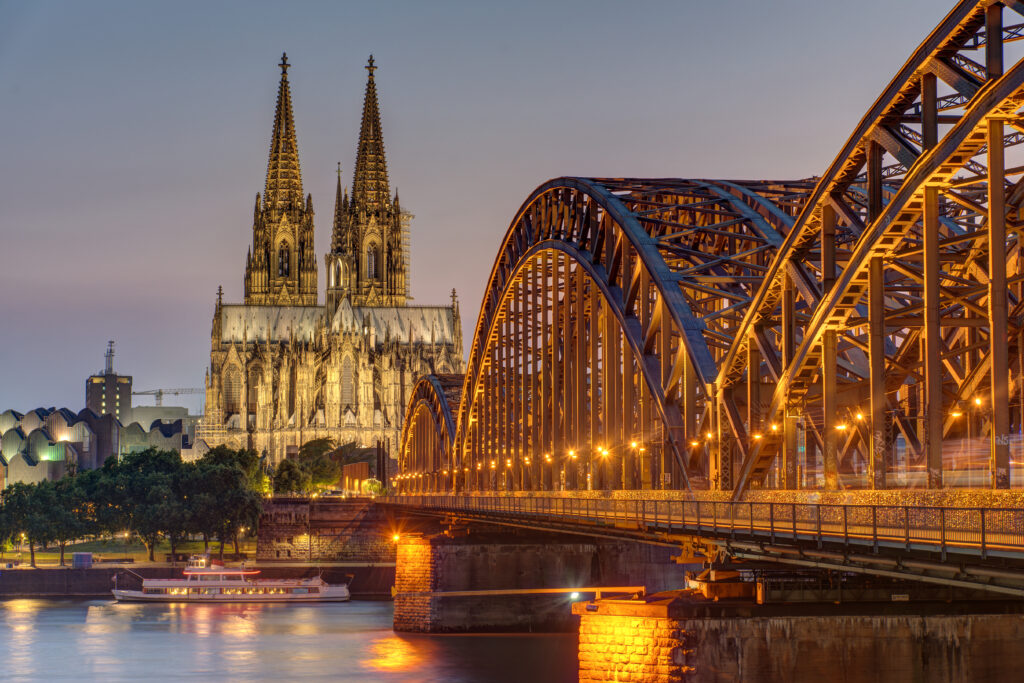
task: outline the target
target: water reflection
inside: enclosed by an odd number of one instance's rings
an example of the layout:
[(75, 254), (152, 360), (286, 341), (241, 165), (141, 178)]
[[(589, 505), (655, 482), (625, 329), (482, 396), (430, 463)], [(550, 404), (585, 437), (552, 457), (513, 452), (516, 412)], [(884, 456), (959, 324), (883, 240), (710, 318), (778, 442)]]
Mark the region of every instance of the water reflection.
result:
[(0, 600), (0, 681), (48, 681), (60, 679), (128, 681), (188, 678), (195, 680), (317, 680), (347, 682), (416, 683), (489, 683), (576, 681), (576, 644), (574, 636), (422, 636), (394, 634), (391, 630), (392, 604), (360, 602), (301, 606), (275, 605), (120, 604), (107, 601)]
[(414, 671), (422, 665), (424, 657), (419, 653), (414, 645), (400, 636), (392, 635), (372, 641), (370, 648), (371, 657), (360, 662), (368, 669), (387, 672), (408, 671)]

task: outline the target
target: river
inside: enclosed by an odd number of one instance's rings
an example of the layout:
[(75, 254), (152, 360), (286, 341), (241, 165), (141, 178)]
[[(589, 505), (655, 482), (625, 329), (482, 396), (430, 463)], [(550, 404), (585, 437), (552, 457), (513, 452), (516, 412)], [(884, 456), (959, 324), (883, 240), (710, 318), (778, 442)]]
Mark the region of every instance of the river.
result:
[(154, 681), (174, 678), (201, 681), (278, 681), (309, 680), (397, 683), (517, 683), (576, 682), (576, 636), (572, 634), (514, 635), (446, 635), (435, 636), (396, 634), (391, 630), (392, 606), (391, 602), (358, 602), (311, 605), (267, 605), (131, 604), (100, 601), (14, 599), (0, 602), (0, 678), (6, 681)]

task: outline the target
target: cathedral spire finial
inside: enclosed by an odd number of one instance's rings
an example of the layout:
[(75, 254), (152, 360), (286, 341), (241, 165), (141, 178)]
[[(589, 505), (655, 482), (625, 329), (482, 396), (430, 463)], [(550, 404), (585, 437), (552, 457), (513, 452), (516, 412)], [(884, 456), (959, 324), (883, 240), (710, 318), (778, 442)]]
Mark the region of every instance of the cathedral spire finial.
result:
[(282, 76), (285, 77), (287, 76), (287, 69), (291, 66), (287, 60), (287, 56), (286, 52), (282, 52), (282, 60), (279, 65), (282, 71)]
[(379, 67), (374, 66), (375, 61), (373, 55), (371, 54), (368, 59), (367, 67), (365, 67), (369, 73), (369, 78), (373, 78), (374, 71)]

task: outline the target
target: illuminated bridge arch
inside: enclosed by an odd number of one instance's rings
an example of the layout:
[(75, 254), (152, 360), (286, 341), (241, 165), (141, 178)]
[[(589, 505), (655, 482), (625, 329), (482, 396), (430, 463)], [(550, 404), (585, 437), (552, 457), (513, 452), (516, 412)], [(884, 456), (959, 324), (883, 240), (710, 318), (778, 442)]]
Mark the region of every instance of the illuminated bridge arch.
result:
[(718, 360), (732, 344), (732, 334), (813, 183), (795, 183), (559, 178), (542, 185), (523, 203), (503, 241), (484, 295), (468, 365), (452, 455), (458, 474), (451, 483), (457, 489), (529, 489), (663, 486), (686, 487), (692, 477), (705, 482), (716, 473), (708, 471), (702, 430), (712, 428), (708, 397), (713, 395)]
[[(882, 487), (901, 485), (1008, 485), (1012, 414), (1019, 444), (1022, 399), (1010, 391), (1021, 384), (1022, 269), (1020, 259), (1021, 154), (1012, 148), (1024, 141), (1020, 111), (1024, 98), (1024, 61), (1004, 68), (1012, 49), (1004, 47), (1023, 36), (1022, 4), (961, 1), (917, 49), (872, 106), (816, 186), (737, 331), (736, 342), (723, 361), (718, 379), (724, 403), (745, 392), (751, 434), (732, 429), (727, 446), (742, 464), (734, 484), (738, 496), (748, 486)], [(799, 471), (812, 473), (812, 480), (797, 481)], [(1004, 26), (1004, 14), (1018, 23)]]
[(556, 178), (537, 188), (516, 214), (498, 252), (483, 298), (449, 450), (432, 460), (434, 490), (514, 490), (653, 487), (734, 489), (736, 497), (749, 488), (880, 488), (889, 486), (1010, 485), (1010, 450), (1021, 450), (1024, 404), (1024, 263), (1020, 250), (1024, 192), (1024, 62), (1013, 59), (1024, 54), (1024, 3), (963, 0), (946, 16), (896, 73), (820, 179), (778, 182)]
[(460, 400), (464, 375), (425, 375), (414, 386), (404, 420), (399, 455), (399, 473), (397, 481), (404, 491), (421, 491), (440, 490), (451, 470), (451, 445), (455, 436), (454, 414)]

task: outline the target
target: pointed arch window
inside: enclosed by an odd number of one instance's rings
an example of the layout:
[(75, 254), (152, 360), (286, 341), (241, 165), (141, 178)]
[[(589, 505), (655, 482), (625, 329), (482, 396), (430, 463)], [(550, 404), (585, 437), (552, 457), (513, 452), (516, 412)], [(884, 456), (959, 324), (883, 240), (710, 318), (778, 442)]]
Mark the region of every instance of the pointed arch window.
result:
[(240, 412), (241, 406), (241, 392), (242, 386), (240, 369), (232, 364), (226, 371), (223, 378), (223, 400), (225, 413), (229, 415)]
[(376, 251), (375, 246), (371, 244), (367, 248), (366, 260), (367, 266), (367, 275), (368, 279), (375, 279), (377, 275)]
[(283, 245), (279, 248), (278, 261), (278, 275), (281, 277), (288, 277), (290, 273), (290, 250), (287, 246)]
[(347, 357), (342, 361), (341, 384), (341, 399), (342, 407), (354, 406), (355, 402), (355, 386), (353, 362), (351, 357)]

